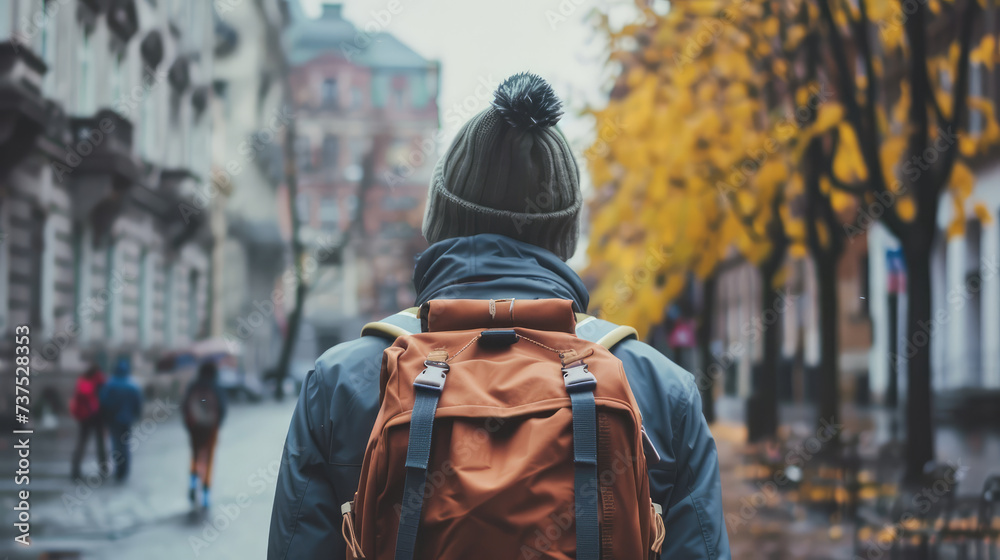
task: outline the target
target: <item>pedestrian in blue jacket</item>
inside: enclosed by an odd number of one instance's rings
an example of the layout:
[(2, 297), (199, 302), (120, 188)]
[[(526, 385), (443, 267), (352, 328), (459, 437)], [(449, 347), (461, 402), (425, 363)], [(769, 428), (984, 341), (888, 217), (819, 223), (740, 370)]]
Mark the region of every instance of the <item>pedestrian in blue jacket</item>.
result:
[[(581, 313), (589, 308), (589, 295), (581, 279), (564, 261), (572, 256), (577, 246), (582, 198), (575, 155), (557, 126), (559, 102), (547, 84), (536, 76), (521, 73), (506, 80), (492, 106), (467, 122), (437, 165), (431, 181), (422, 232), (431, 245), (417, 260), (413, 278), (418, 306), (432, 299), (569, 299)], [(328, 349), (305, 379), (285, 443), (272, 514), (268, 552), (269, 560), (345, 559), (346, 551), (340, 505), (351, 500), (356, 492), (369, 435), (379, 409), (379, 377), (382, 352), (394, 342), (381, 336), (365, 336)], [(718, 457), (714, 440), (702, 413), (700, 394), (692, 375), (646, 344), (630, 337), (612, 346), (612, 353), (621, 360), (642, 415), (643, 425), (662, 459), (648, 468), (652, 501), (663, 505), (666, 531), (661, 558), (728, 559), (731, 555), (723, 516)], [(608, 322), (590, 320), (592, 328), (614, 328)]]
[(139, 388), (130, 378), (130, 364), (128, 358), (120, 358), (117, 363), (111, 380), (102, 387), (100, 394), (101, 410), (110, 433), (112, 444), (113, 461), (115, 465), (115, 477), (120, 482), (128, 478), (130, 463), (129, 430), (134, 423), (140, 419), (142, 410), (142, 397)]

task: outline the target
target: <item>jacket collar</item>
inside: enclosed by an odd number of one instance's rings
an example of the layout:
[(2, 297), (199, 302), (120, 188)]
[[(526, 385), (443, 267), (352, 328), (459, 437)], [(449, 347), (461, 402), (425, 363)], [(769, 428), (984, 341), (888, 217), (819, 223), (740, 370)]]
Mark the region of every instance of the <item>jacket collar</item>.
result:
[(589, 298), (585, 285), (576, 273), (553, 253), (536, 246), (496, 234), (480, 234), (473, 236), (447, 239), (434, 244), (418, 256), (414, 276), (418, 306), (432, 299), (494, 299), (515, 298), (528, 299), (557, 298), (573, 300), (578, 312), (588, 308)]

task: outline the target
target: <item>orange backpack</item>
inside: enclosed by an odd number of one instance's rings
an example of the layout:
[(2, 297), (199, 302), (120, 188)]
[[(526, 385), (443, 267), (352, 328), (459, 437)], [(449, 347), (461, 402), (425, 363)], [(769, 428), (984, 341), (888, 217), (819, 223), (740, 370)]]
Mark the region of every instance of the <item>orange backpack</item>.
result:
[(496, 560), (527, 559), (632, 560), (658, 557), (665, 533), (660, 508), (650, 500), (646, 453), (658, 460), (642, 428), (640, 413), (619, 360), (603, 345), (579, 338), (571, 300), (433, 300), (419, 308), (421, 332), (413, 334), (388, 322), (379, 328), (399, 338), (384, 352), (380, 380), (380, 408), (364, 457), (358, 490), (353, 501), (342, 505), (343, 527), (349, 558), (380, 560)]

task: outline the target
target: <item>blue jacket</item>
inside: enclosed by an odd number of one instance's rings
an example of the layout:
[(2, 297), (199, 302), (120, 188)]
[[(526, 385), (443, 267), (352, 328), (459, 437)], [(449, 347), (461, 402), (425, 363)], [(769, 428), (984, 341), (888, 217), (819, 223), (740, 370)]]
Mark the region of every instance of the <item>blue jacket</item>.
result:
[(99, 396), (102, 414), (107, 422), (128, 427), (141, 417), (142, 405), (142, 398), (140, 390), (130, 378), (127, 370), (120, 367), (109, 382), (102, 387)]
[[(340, 505), (354, 496), (369, 435), (378, 411), (379, 380), (382, 351), (391, 344), (385, 338), (369, 336), (335, 346), (323, 354), (306, 377), (285, 444), (272, 513), (268, 552), (268, 560), (344, 559), (345, 546), (341, 533)], [(649, 434), (663, 461), (649, 468), (653, 500), (664, 505), (667, 533), (661, 558), (706, 559), (731, 558), (723, 514), (716, 445), (702, 414), (701, 401), (693, 376), (647, 345), (635, 340), (626, 340), (613, 347), (613, 354), (622, 360)], [(498, 235), (486, 234), (437, 242), (419, 257), (414, 274), (418, 305), (432, 299), (561, 298), (573, 300), (579, 310), (587, 310), (589, 297), (581, 279), (564, 263), (548, 251)]]

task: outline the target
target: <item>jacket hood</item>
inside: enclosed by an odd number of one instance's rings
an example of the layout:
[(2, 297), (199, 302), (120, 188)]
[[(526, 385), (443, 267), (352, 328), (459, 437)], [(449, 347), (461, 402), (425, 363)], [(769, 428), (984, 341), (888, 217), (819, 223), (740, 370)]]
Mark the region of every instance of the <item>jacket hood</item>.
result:
[(499, 299), (510, 298), (533, 299), (556, 298), (573, 300), (577, 311), (584, 312), (589, 305), (589, 296), (583, 281), (570, 267), (551, 251), (498, 234), (479, 234), (475, 236), (452, 238), (435, 243), (418, 256), (413, 277), (418, 306), (432, 299)]

